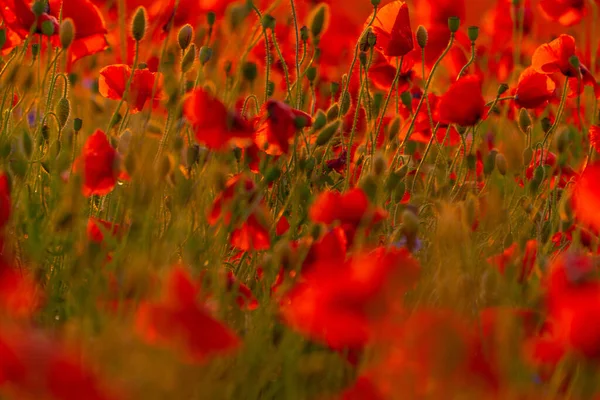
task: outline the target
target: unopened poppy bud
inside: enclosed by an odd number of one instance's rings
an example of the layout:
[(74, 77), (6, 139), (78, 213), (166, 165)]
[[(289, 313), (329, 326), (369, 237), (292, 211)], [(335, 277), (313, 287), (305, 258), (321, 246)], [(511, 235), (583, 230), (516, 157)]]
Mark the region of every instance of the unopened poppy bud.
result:
[(570, 133), (568, 129), (564, 129), (560, 131), (559, 131), (557, 135), (556, 136), (556, 144), (558, 153), (560, 154), (564, 153), (567, 149), (570, 143)]
[(312, 127), (314, 131), (318, 131), (319, 130), (325, 126), (327, 122), (327, 117), (324, 111), (322, 110), (318, 110), (314, 119)]
[(498, 153), (496, 149), (494, 149), (490, 151), (490, 152), (486, 157), (484, 161), (484, 174), (486, 175), (490, 175), (493, 171), (495, 167), (496, 163), (496, 157), (497, 153)]
[(267, 91), (268, 97), (271, 97), (274, 93), (275, 89), (275, 85), (273, 81), (269, 81), (267, 84)]
[(67, 49), (72, 43), (74, 39), (75, 34), (75, 30), (73, 22), (70, 18), (66, 18), (62, 23), (60, 27), (59, 37), (61, 45), (63, 49)]
[(82, 119), (78, 118), (75, 118), (73, 122), (73, 128), (75, 132), (79, 132), (82, 128), (83, 123)]
[(366, 52), (375, 46), (375, 45), (377, 41), (377, 37), (375, 33), (369, 28), (360, 39), (359, 45), (359, 49), (364, 52)]
[(268, 168), (264, 175), (266, 183), (269, 184), (276, 181), (281, 175), (281, 170), (278, 166), (273, 166)]
[(454, 33), (457, 32), (460, 27), (460, 18), (453, 16), (455, 17), (449, 17), (448, 21), (448, 25), (450, 32)]
[(186, 24), (179, 30), (178, 35), (178, 42), (180, 49), (185, 50), (188, 48), (191, 43), (193, 36), (193, 28), (190, 24)]
[(545, 178), (545, 171), (544, 167), (540, 165), (541, 166), (536, 167), (536, 168), (534, 171), (534, 175), (533, 179), (540, 180), (538, 181), (543, 181)]
[(475, 26), (470, 26), (467, 31), (468, 37), (471, 42), (475, 42), (478, 38), (479, 34), (479, 27)]
[(332, 121), (333, 121), (338, 118), (339, 112), (339, 107), (338, 103), (334, 103), (327, 111), (327, 120), (331, 122)]
[(199, 55), (199, 59), (202, 65), (204, 65), (209, 62), (212, 57), (212, 53), (213, 53), (211, 48), (207, 46), (203, 46), (200, 48)]
[(263, 14), (262, 20), (261, 22), (264, 29), (269, 29), (274, 30), (275, 28), (276, 21), (274, 17), (269, 14), (265, 14), (264, 16)]
[(136, 11), (133, 18), (132, 25), (132, 35), (135, 40), (139, 42), (144, 38), (146, 32), (147, 20), (146, 12), (145, 7), (141, 6)]
[(417, 215), (413, 211), (409, 209), (405, 209), (402, 214), (402, 230), (404, 234), (408, 237), (414, 237), (417, 233), (419, 229), (419, 220)]
[(332, 138), (338, 130), (340, 125), (340, 120), (335, 120), (335, 121), (324, 127), (322, 131), (319, 134), (316, 140), (316, 146), (322, 146), (328, 143)]
[(532, 124), (532, 120), (530, 115), (529, 113), (525, 108), (521, 108), (519, 113), (518, 122), (519, 129), (525, 134), (529, 134), (529, 130)]
[(428, 40), (428, 33), (426, 28), (422, 25), (421, 25), (417, 28), (416, 35), (417, 42), (419, 46), (419, 47), (423, 49), (427, 46)]
[(215, 24), (216, 20), (216, 16), (215, 12), (211, 11), (210, 10), (207, 14), (207, 22), (209, 26), (213, 26)]
[(258, 69), (256, 64), (252, 62), (247, 62), (243, 64), (242, 68), (242, 72), (243, 76), (246, 80), (250, 82), (254, 82), (258, 75)]
[(572, 55), (569, 59), (569, 62), (571, 66), (577, 70), (581, 67), (580, 61), (578, 57), (576, 55)]
[(329, 9), (326, 3), (322, 3), (314, 9), (309, 19), (310, 21), (310, 29), (312, 37), (319, 37), (323, 32), (326, 28), (329, 17)]
[(367, 66), (368, 58), (368, 56), (366, 52), (362, 51), (359, 54), (359, 60), (362, 66), (365, 67)]
[(48, 21), (44, 21), (41, 26), (41, 30), (42, 34), (46, 36), (50, 36), (54, 35), (55, 31), (55, 29), (54, 25), (52, 21), (46, 20)]
[(549, 118), (545, 117), (540, 121), (542, 128), (543, 132), (545, 133), (549, 132), (550, 128), (552, 127), (552, 123)]
[(306, 76), (309, 81), (312, 82), (316, 79), (317, 73), (317, 69), (314, 67), (309, 67), (306, 71)]
[(410, 110), (412, 110), (412, 96), (410, 92), (406, 91), (401, 94), (400, 98), (403, 105)]
[(38, 17), (47, 12), (46, 2), (43, 0), (38, 0), (32, 5), (31, 9), (33, 13), (36, 17)]
[(561, 221), (571, 221), (573, 218), (573, 211), (571, 206), (572, 202), (572, 197), (566, 194), (562, 194), (558, 209)]
[(300, 30), (300, 37), (303, 42), (307, 42), (309, 38), (309, 30), (307, 26), (302, 26)]
[(188, 72), (193, 65), (194, 62), (196, 58), (196, 48), (195, 44), (192, 44), (189, 49), (184, 56), (181, 63), (181, 68), (183, 73), (184, 73)]
[(339, 83), (335, 82), (331, 82), (330, 86), (330, 90), (331, 94), (335, 96), (338, 92), (340, 87)]
[[(39, 44), (35, 43), (31, 45), (32, 55), (35, 59), (38, 56), (39, 52)], [(14, 68), (13, 71), (15, 71)]]
[(377, 36), (372, 30), (368, 30), (370, 31), (367, 34), (367, 42), (370, 48), (372, 48), (376, 45), (377, 41)]
[(387, 162), (385, 158), (381, 153), (377, 153), (374, 158), (373, 163), (373, 171), (375, 175), (376, 176), (380, 177), (384, 175), (387, 170)]
[(348, 113), (352, 106), (352, 98), (349, 92), (345, 91), (347, 92), (344, 92), (341, 100), (340, 101), (340, 107), (341, 115), (345, 115)]
[(379, 115), (384, 98), (384, 94), (380, 92), (376, 92), (373, 96), (372, 103), (371, 102), (372, 110), (372, 114), (375, 115)]
[(389, 139), (391, 140), (395, 138), (399, 135), (400, 132), (401, 120), (399, 117), (395, 117), (392, 121), (388, 126), (388, 129), (387, 134)]
[(498, 153), (496, 156), (495, 163), (499, 173), (503, 176), (507, 175), (508, 168), (508, 164), (506, 158), (502, 153)]
[(62, 97), (58, 102), (55, 108), (55, 112), (61, 131), (65, 127), (67, 122), (70, 115), (71, 108), (70, 103), (66, 97)]
[(508, 84), (504, 83), (501, 83), (498, 89), (497, 93), (498, 97), (505, 93), (509, 88)]

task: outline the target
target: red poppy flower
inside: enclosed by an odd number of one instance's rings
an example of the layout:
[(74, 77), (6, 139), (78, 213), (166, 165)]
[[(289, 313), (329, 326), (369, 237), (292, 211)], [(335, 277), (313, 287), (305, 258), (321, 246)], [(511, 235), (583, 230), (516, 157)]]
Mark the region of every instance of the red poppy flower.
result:
[[(244, 199), (251, 203), (256, 188), (254, 182), (243, 174), (239, 174), (232, 177), (226, 182), (225, 187), (219, 195), (215, 198), (208, 217), (209, 224), (214, 225), (222, 218), (226, 223), (230, 223), (231, 217), (231, 211), (227, 208), (240, 203), (240, 197), (245, 196), (249, 197)], [(241, 196), (237, 198), (237, 203), (233, 200), (236, 200), (236, 196)]]
[(187, 95), (184, 101), (184, 115), (194, 128), (196, 141), (210, 148), (217, 150), (222, 149), (232, 142), (244, 147), (250, 143), (253, 132), (243, 118), (236, 112), (228, 110), (222, 102), (203, 89), (199, 88), (192, 93)]
[(444, 124), (456, 124), (462, 126), (473, 126), (484, 117), (485, 111), (485, 101), (482, 95), (482, 84), (479, 76), (469, 75), (461, 78), (450, 86), (449, 90), (440, 98), (437, 108), (437, 116), (439, 121)]
[(528, 67), (520, 75), (515, 93), (515, 104), (519, 107), (530, 109), (537, 108), (543, 106), (554, 97), (555, 93), (556, 85), (552, 79), (547, 74), (539, 73), (533, 67)]
[(4, 261), (0, 261), (0, 315), (8, 315), (12, 317), (23, 318), (31, 317), (42, 306), (43, 300), (43, 293), (41, 289), (30, 275), (21, 271), (16, 270), (11, 266), (7, 265)]
[(89, 240), (93, 242), (100, 243), (104, 242), (104, 232), (108, 232), (114, 236), (118, 233), (120, 229), (119, 225), (111, 222), (90, 217), (88, 221), (87, 228), (86, 232)]
[(293, 109), (284, 103), (274, 100), (269, 100), (264, 106), (256, 122), (257, 126), (255, 140), (256, 145), (261, 149), (266, 149), (265, 153), (272, 155), (288, 154), (290, 142), (299, 130), (312, 125), (312, 119), (309, 114), (299, 110)]
[(162, 299), (153, 303), (143, 303), (137, 312), (136, 327), (138, 332), (146, 342), (159, 344), (180, 349), (186, 358), (195, 363), (201, 363), (211, 356), (230, 352), (239, 346), (239, 338), (226, 326), (212, 317), (205, 308), (198, 302), (199, 290), (199, 285), (191, 279), (187, 271), (181, 267), (175, 267), (169, 274)]
[(585, 0), (540, 0), (539, 5), (546, 17), (551, 20), (559, 23), (564, 26), (572, 26), (578, 24), (585, 15), (586, 13), (585, 4)]
[(532, 65), (533, 69), (540, 73), (549, 74), (559, 72), (568, 77), (578, 77), (577, 70), (570, 64), (570, 58), (575, 55), (575, 39), (571, 36), (563, 34), (556, 39), (549, 43), (543, 44), (536, 49), (532, 57)]
[[(401, 1), (395, 1), (384, 6), (377, 11), (376, 17), (372, 25), (373, 32), (377, 35), (377, 41), (376, 46), (386, 57), (398, 57), (406, 55), (414, 49), (413, 38), (413, 34), (410, 23), (409, 12), (407, 4)], [(373, 19), (371, 15), (367, 20), (369, 22)]]
[(257, 215), (261, 210), (257, 210), (249, 216), (247, 220), (242, 223), (240, 227), (234, 230), (231, 235), (230, 242), (234, 248), (244, 251), (255, 251), (268, 250), (270, 247), (269, 231), (265, 223), (260, 221)]
[(600, 164), (595, 164), (587, 167), (580, 176), (575, 185), (572, 198), (573, 208), (576, 216), (580, 221), (596, 230), (600, 230), (600, 215), (597, 211), (600, 204)]
[(76, 162), (74, 170), (83, 169), (83, 174), (84, 180), (82, 190), (83, 194), (88, 197), (92, 195), (105, 195), (111, 192), (115, 186), (119, 173), (115, 165), (119, 159), (116, 151), (110, 144), (104, 131), (98, 130), (87, 139), (83, 147), (82, 154)]
[[(40, 33), (42, 24), (48, 21), (53, 25), (54, 33), (52, 37), (53, 45), (57, 46), (61, 43), (58, 37), (59, 29), (58, 21), (60, 16), (64, 19), (71, 19), (75, 27), (74, 41), (69, 49), (69, 60), (73, 62), (85, 56), (97, 53), (107, 48), (107, 43), (105, 38), (106, 30), (102, 16), (91, 0), (50, 0), (46, 5), (46, 11), (37, 19), (36, 33)], [(21, 0), (0, 0), (0, 12), (6, 25), (21, 37), (25, 38), (36, 21), (36, 17), (31, 9), (31, 1)]]
[[(126, 100), (130, 107), (130, 112), (133, 114), (140, 112), (149, 100), (155, 101), (159, 101), (164, 98), (162, 87), (162, 75), (151, 71), (147, 69), (136, 69), (127, 95)], [(131, 75), (131, 68), (123, 64), (116, 64), (105, 67), (100, 71), (99, 86), (99, 93), (106, 98), (114, 100), (119, 100), (123, 99), (128, 81)], [(153, 99), (152, 94), (155, 87), (156, 83), (156, 89)]]
[[(396, 73), (396, 66), (391, 61), (381, 53), (378, 50), (374, 55), (373, 61), (369, 70), (369, 77), (375, 86), (383, 90), (388, 90), (393, 83)], [(411, 83), (415, 76), (414, 67), (414, 59), (406, 57), (403, 61), (397, 83), (398, 83), (398, 92), (401, 93), (410, 89)]]
[(285, 323), (308, 337), (326, 344), (334, 349), (359, 348), (365, 345), (372, 336), (374, 325), (386, 314), (385, 309), (398, 300), (397, 293), (405, 290), (415, 284), (420, 272), (419, 264), (413, 259), (406, 249), (397, 249), (387, 250), (379, 247), (375, 252), (358, 255), (344, 264), (336, 266), (328, 262), (321, 262), (304, 275), (302, 279), (281, 300), (280, 310)]

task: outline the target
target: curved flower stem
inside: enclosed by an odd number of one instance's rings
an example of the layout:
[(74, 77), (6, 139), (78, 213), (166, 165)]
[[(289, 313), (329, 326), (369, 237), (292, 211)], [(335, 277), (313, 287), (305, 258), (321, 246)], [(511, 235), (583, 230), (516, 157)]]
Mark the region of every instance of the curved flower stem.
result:
[[(295, 49), (296, 78), (299, 82), (300, 76), (300, 57), (299, 53), (300, 39), (299, 32), (298, 23), (295, 5), (294, 0), (290, 0), (290, 4), (291, 8), (293, 23), (294, 21), (295, 38), (296, 42)], [(300, 85), (298, 85), (296, 89), (296, 107), (298, 110), (301, 106), (301, 96)], [(289, 78), (288, 81), (288, 91), (290, 86), (289, 83)]]
[(266, 64), (265, 69), (266, 67), (265, 76), (265, 85), (264, 100), (263, 104), (266, 103), (269, 97), (269, 85), (271, 62), (271, 55), (269, 45), (269, 39), (267, 31), (262, 22), (263, 17), (261, 12), (256, 6), (253, 1), (248, 1), (254, 11), (257, 15), (259, 19), (259, 23), (261, 26), (264, 39), (265, 43)]
[(462, 76), (474, 62), (476, 57), (475, 50), (475, 42), (471, 42), (471, 57), (469, 60), (463, 67), (459, 73), (457, 77), (458, 81)]
[(255, 95), (251, 94), (248, 96), (247, 96), (244, 102), (241, 114), (244, 118), (246, 113), (248, 104), (251, 99), (254, 100), (255, 106), (255, 114), (257, 115), (259, 112), (258, 99)]

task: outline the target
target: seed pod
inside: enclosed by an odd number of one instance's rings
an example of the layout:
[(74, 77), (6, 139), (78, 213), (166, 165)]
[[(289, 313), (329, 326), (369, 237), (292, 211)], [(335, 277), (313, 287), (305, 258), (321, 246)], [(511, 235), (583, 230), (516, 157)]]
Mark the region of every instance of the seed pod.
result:
[(470, 41), (474, 43), (478, 38), (479, 34), (479, 27), (475, 26), (470, 26), (467, 31)]
[(493, 149), (486, 157), (484, 161), (484, 175), (488, 175), (492, 173), (495, 167), (496, 163), (496, 157), (497, 153), (498, 153), (496, 149)]
[(250, 82), (254, 82), (256, 79), (258, 75), (258, 69), (256, 64), (252, 62), (247, 62), (243, 64), (242, 69), (242, 74), (245, 80), (249, 81)]
[(59, 37), (61, 45), (63, 49), (67, 49), (72, 43), (74, 39), (75, 34), (75, 30), (73, 22), (69, 17), (62, 22), (60, 26)]
[(322, 146), (328, 143), (335, 134), (339, 128), (340, 124), (340, 120), (335, 120), (335, 121), (324, 127), (318, 136), (316, 140), (316, 146)]
[(61, 130), (65, 127), (67, 122), (69, 118), (71, 109), (69, 100), (65, 96), (58, 101), (58, 102), (55, 108), (55, 113), (57, 117), (59, 125)]
[(47, 20), (48, 21), (44, 21), (41, 25), (41, 30), (42, 34), (49, 37), (54, 35), (55, 33), (55, 27), (53, 23), (51, 21)]
[(454, 16), (448, 18), (448, 25), (450, 32), (454, 33), (457, 32), (460, 27), (460, 18)]
[(188, 48), (192, 40), (193, 36), (193, 28), (190, 24), (186, 24), (179, 30), (178, 35), (178, 42), (180, 49), (185, 50)]
[(147, 22), (146, 9), (142, 6), (136, 10), (132, 22), (132, 35), (134, 39), (138, 42), (144, 38), (146, 31)]
[(274, 17), (269, 14), (264, 14), (266, 15), (263, 15), (261, 23), (262, 23), (264, 29), (271, 29), (271, 30), (275, 29), (276, 21)]
[(400, 131), (401, 120), (400, 117), (395, 117), (392, 121), (388, 126), (388, 131), (387, 133), (390, 140), (397, 137), (399, 135)]

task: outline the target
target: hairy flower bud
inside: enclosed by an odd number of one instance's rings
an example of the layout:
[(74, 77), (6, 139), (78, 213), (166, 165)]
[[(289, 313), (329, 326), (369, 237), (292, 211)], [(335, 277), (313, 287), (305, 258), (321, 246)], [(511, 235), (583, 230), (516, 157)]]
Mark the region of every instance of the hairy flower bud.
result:
[(135, 40), (139, 42), (144, 38), (146, 32), (147, 22), (146, 10), (145, 7), (141, 6), (136, 11), (133, 18), (131, 28), (132, 26), (132, 35)]
[(416, 36), (417, 42), (420, 48), (423, 49), (427, 46), (428, 40), (428, 33), (426, 28), (422, 25), (420, 25), (417, 29)]
[(75, 30), (73, 22), (69, 17), (62, 22), (60, 26), (59, 36), (62, 49), (67, 49), (72, 43), (74, 39), (75, 34)]
[(188, 48), (192, 40), (193, 36), (193, 29), (191, 25), (190, 24), (186, 24), (179, 30), (178, 35), (178, 42), (180, 49), (185, 50)]

